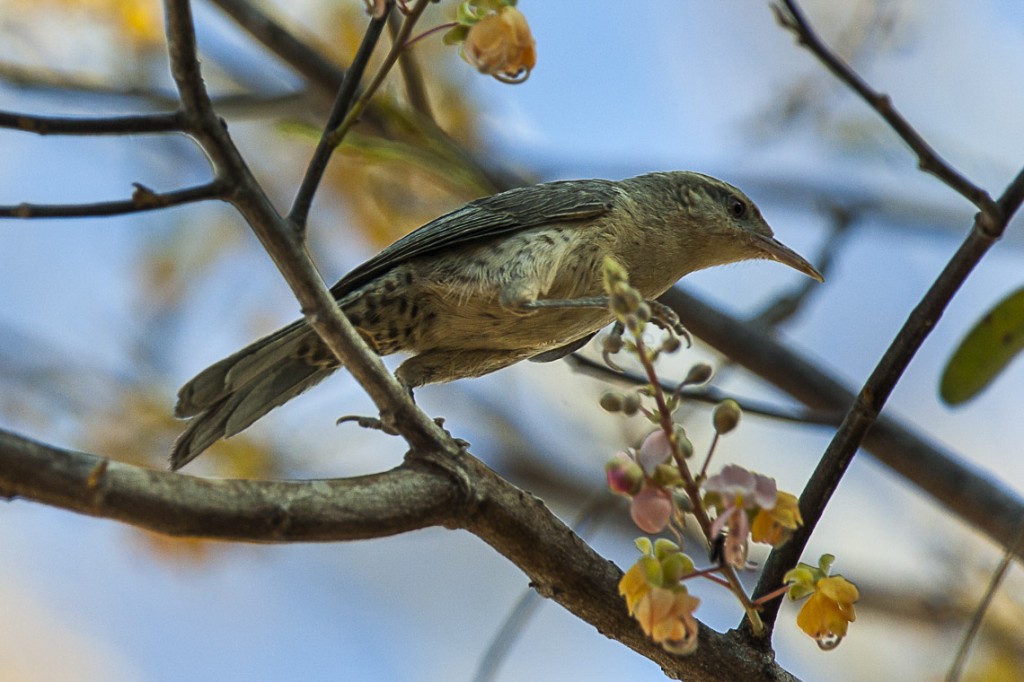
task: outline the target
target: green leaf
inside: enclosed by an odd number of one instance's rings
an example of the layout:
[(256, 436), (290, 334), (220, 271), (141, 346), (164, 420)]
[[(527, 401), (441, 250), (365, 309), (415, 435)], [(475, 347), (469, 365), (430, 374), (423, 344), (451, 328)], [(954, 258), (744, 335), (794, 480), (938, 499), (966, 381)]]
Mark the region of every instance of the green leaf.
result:
[(947, 404), (958, 405), (970, 399), (988, 386), (1024, 347), (1024, 286), (1009, 295), (1001, 301), (984, 316), (965, 337), (947, 364), (940, 385), (940, 396)]

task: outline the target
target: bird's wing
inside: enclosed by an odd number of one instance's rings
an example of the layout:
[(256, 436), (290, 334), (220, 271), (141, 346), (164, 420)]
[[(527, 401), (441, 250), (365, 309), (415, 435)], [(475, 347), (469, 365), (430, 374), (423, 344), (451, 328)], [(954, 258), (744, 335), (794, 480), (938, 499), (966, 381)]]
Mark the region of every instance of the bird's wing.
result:
[(514, 189), (475, 200), (422, 226), (389, 246), (338, 281), (330, 290), (337, 299), (396, 266), (418, 257), (466, 245), (471, 243), (552, 223), (562, 223), (598, 217), (611, 210), (617, 191), (615, 182), (604, 180), (574, 180), (547, 183)]

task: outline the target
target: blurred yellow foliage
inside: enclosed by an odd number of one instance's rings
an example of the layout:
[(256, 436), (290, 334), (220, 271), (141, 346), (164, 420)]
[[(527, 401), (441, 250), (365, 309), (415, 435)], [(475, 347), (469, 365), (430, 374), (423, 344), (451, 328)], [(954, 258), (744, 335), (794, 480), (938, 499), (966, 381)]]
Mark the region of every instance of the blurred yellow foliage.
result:
[[(382, 91), (376, 96), (363, 120), (350, 132), (331, 164), (324, 190), (337, 192), (345, 203), (347, 223), (354, 224), (374, 247), (383, 247), (418, 226), (474, 198), (499, 190), (466, 152), (474, 153), (478, 144), (478, 114), (468, 90), (472, 75), (459, 67), (456, 56), (437, 34), (415, 42), (402, 58), (415, 61), (423, 90), (430, 102), (431, 119), (409, 105), (400, 67), (393, 68)], [(360, 5), (337, 5), (331, 22), (333, 34), (328, 41), (341, 63), (349, 63), (357, 48), (367, 21)], [(417, 25), (416, 34), (449, 21), (452, 6), (430, 7)], [(372, 61), (367, 74), (374, 73), (380, 62)]]
[(164, 38), (162, 5), (158, 0), (13, 0), (13, 4), (24, 12), (43, 9), (69, 11), (92, 20), (108, 23), (138, 47), (148, 47), (163, 43)]

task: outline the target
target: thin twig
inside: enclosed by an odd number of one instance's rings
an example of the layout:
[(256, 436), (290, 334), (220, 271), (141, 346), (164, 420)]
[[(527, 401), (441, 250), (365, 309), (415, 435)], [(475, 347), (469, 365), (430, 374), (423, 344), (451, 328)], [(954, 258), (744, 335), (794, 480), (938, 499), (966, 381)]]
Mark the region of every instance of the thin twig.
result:
[[(843, 412), (787, 408), (752, 399), (736, 397), (713, 386), (687, 387), (677, 395), (684, 399), (709, 405), (716, 405), (726, 399), (733, 399), (739, 404), (745, 415), (754, 415), (778, 421), (809, 425), (836, 426), (841, 422)], [(647, 377), (628, 371), (614, 371), (605, 364), (576, 351), (565, 359), (579, 372), (590, 375), (605, 381), (634, 386), (647, 384)], [(669, 392), (674, 392), (676, 387), (670, 382), (659, 379), (662, 389)]]
[(20, 218), (24, 219), (93, 217), (119, 215), (149, 211), (214, 199), (225, 199), (227, 194), (227, 185), (219, 180), (188, 188), (161, 193), (155, 192), (137, 184), (131, 199), (114, 201), (73, 204), (37, 204), (23, 203), (11, 206), (0, 206), (0, 218)]
[[(1012, 546), (1024, 514), (1024, 499), (992, 475), (970, 464), (956, 454), (934, 442), (902, 420), (883, 415), (865, 436), (864, 446), (867, 451), (915, 487), (928, 495), (947, 512), (954, 515), (1003, 547)], [(694, 335), (747, 370), (813, 409), (826, 412), (847, 410), (857, 394), (826, 368), (801, 355), (780, 341), (764, 334), (756, 328), (705, 303), (676, 286), (661, 297), (661, 301), (671, 306)]]
[[(800, 508), (805, 524), (786, 545), (770, 554), (755, 595), (775, 589), (779, 585), (786, 570), (795, 564), (866, 433), (876, 421), (889, 396), (916, 353), (938, 321), (946, 307), (974, 268), (1005, 228), (1009, 213), (985, 220), (980, 213), (967, 238), (905, 322), (862, 388), (801, 494)], [(765, 607), (767, 616), (773, 618), (777, 610), (777, 601)]]
[[(713, 543), (715, 539), (711, 531), (712, 523), (700, 494), (700, 484), (692, 474), (675, 437), (675, 426), (667, 404), (665, 392), (662, 388), (651, 358), (646, 349), (641, 333), (633, 333), (633, 339), (636, 349), (636, 355), (644, 369), (656, 403), (659, 424), (671, 446), (673, 459), (683, 482), (683, 488), (690, 499), (691, 507), (690, 513), (694, 516), (702, 532), (708, 543)], [(764, 634), (764, 626), (757, 609), (746, 592), (733, 566), (723, 563), (721, 567), (721, 571), (731, 590), (745, 611), (751, 631), (757, 636)]]
[(987, 586), (986, 590), (973, 614), (969, 627), (966, 631), (945, 679), (949, 682), (959, 682), (972, 644), (976, 638), (982, 623), (997, 590), (1004, 580), (1010, 566), (1011, 562), (1024, 546), (1024, 524), (1012, 547), (1006, 549), (1000, 562), (993, 574)]
[(331, 133), (332, 143), (336, 146), (340, 143), (348, 129), (359, 118), (382, 83), (392, 68), (406, 48), (406, 44), (416, 23), (432, 0), (417, 0), (416, 4), (406, 17), (399, 32), (394, 41), (390, 50), (372, 79), (339, 126)]
[(251, 35), (300, 74), (308, 81), (322, 90), (336, 93), (344, 78), (346, 72), (260, 9), (246, 0), (210, 0)]
[(43, 135), (116, 135), (175, 132), (184, 130), (184, 122), (180, 112), (175, 112), (106, 117), (74, 117), (44, 116), (5, 111), (0, 111), (0, 128), (8, 128)]
[(300, 232), (304, 230), (313, 199), (337, 143), (333, 138), (336, 130), (349, 113), (357, 93), (358, 87), (370, 58), (377, 44), (393, 5), (393, 0), (388, 2), (385, 14), (379, 18), (372, 18), (356, 54), (352, 64), (346, 73), (325, 126), (324, 130), (289, 212), (288, 219)]
[(888, 96), (874, 90), (844, 61), (827, 46), (823, 42), (808, 23), (796, 0), (782, 0), (783, 4), (773, 3), (771, 7), (779, 23), (797, 36), (798, 43), (812, 52), (826, 68), (852, 89), (886, 121), (893, 130), (917, 155), (920, 170), (933, 175), (966, 198), (985, 213), (993, 213), (995, 207), (988, 193), (972, 183), (944, 161), (897, 110)]
[(174, 98), (172, 93), (141, 85), (107, 83), (87, 74), (63, 72), (0, 61), (0, 80), (15, 87), (50, 93), (72, 93), (103, 97), (143, 99), (161, 104), (174, 103)]
[[(420, 65), (415, 51), (409, 49), (408, 41), (403, 47), (398, 63), (405, 89), (406, 96), (411, 107), (425, 118), (436, 122), (433, 114)], [(389, 32), (394, 45), (399, 38), (401, 30), (402, 19), (399, 13), (391, 13), (388, 24)]]

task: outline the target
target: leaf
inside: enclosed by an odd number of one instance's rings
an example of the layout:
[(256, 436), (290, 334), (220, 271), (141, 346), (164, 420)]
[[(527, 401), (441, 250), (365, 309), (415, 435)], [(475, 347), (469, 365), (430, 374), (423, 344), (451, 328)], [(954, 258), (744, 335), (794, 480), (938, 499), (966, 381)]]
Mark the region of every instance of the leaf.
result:
[(947, 404), (958, 405), (972, 398), (988, 386), (1024, 347), (1024, 286), (1009, 295), (1001, 301), (984, 316), (965, 337), (947, 364), (940, 385), (940, 396)]

